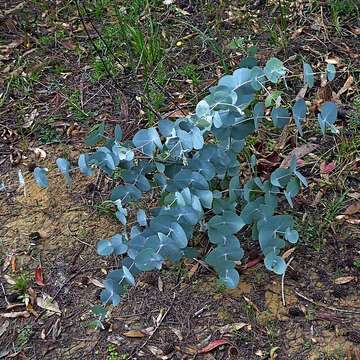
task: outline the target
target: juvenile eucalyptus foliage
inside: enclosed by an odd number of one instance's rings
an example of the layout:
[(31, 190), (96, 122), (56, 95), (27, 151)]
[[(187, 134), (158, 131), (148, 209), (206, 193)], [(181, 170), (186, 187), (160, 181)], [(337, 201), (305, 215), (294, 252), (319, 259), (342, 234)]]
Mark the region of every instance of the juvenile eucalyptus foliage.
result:
[[(241, 68), (221, 78), (216, 86), (210, 88), (210, 93), (198, 103), (194, 114), (176, 120), (162, 119), (157, 126), (139, 130), (131, 140), (123, 140), (121, 128), (116, 126), (113, 139), (106, 139), (104, 123), (93, 129), (85, 142), (89, 145), (104, 144), (91, 153), (79, 155), (78, 164), (81, 173), (90, 177), (97, 167), (111, 177), (121, 178), (121, 183), (112, 189), (111, 200), (116, 208), (115, 216), (123, 226), (123, 232), (97, 242), (97, 253), (102, 256), (119, 255), (122, 260), (122, 267), (111, 271), (105, 279), (101, 299), (103, 303), (120, 304), (123, 284), (134, 285), (137, 273), (161, 268), (166, 259), (176, 262), (185, 256), (196, 257), (196, 251), (188, 245), (196, 231), (206, 231), (213, 248), (205, 258), (206, 262), (217, 271), (220, 281), (230, 288), (236, 288), (240, 279), (234, 263), (243, 259), (244, 253), (239, 238), (245, 229), (251, 229), (252, 240), (259, 242), (264, 258), (265, 267), (277, 274), (282, 274), (287, 266), (280, 253), (287, 243), (295, 243), (300, 239), (291, 216), (277, 213), (279, 199), (284, 198), (293, 207), (293, 199), (308, 182), (297, 168), (296, 158), (292, 159), (290, 168), (277, 168), (267, 180), (256, 175), (256, 160), (253, 155), (250, 160), (255, 175), (243, 184), (240, 178), (241, 169), (238, 157), (245, 145), (246, 138), (257, 130), (266, 117), (270, 117), (275, 127), (282, 128), (293, 119), (300, 135), (307, 111), (306, 100), (300, 99), (290, 104), (282, 104), (277, 97), (274, 101), (262, 101), (269, 93), (268, 84), (277, 84), (284, 79), (287, 70), (279, 59), (271, 58), (264, 67)], [(324, 134), (327, 128), (336, 133), (336, 104), (327, 102), (322, 105), (318, 117), (321, 130)], [(70, 162), (60, 157), (56, 162), (69, 187), (72, 183)], [(48, 187), (47, 169), (37, 167), (34, 172), (36, 181), (40, 187)], [(154, 192), (160, 196), (159, 207), (150, 209), (146, 207), (147, 193)], [(314, 74), (309, 64), (304, 64), (304, 81), (310, 88), (315, 84)], [(135, 208), (136, 224), (128, 224), (129, 207)], [(327, 66), (326, 73), (329, 81), (334, 80), (335, 67)]]

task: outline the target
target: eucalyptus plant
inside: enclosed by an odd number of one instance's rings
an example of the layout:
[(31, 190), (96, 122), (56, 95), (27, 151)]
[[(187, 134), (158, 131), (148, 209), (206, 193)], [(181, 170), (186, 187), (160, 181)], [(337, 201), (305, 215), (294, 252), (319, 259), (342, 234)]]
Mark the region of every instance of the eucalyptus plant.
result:
[[(245, 182), (241, 182), (239, 154), (243, 151), (247, 137), (254, 133), (261, 123), (271, 118), (275, 128), (283, 128), (293, 119), (298, 132), (303, 135), (302, 129), (308, 110), (304, 99), (298, 99), (292, 104), (281, 104), (279, 97), (269, 102), (269, 85), (285, 82), (287, 70), (279, 59), (271, 58), (263, 68), (252, 63), (250, 67), (242, 67), (221, 78), (216, 86), (210, 88), (207, 96), (197, 104), (194, 114), (179, 118), (175, 121), (165, 118), (160, 120), (157, 126), (139, 130), (132, 139), (124, 139), (120, 126), (116, 125), (112, 139), (105, 136), (105, 125), (101, 124), (91, 131), (86, 140), (87, 145), (101, 144), (93, 152), (81, 154), (78, 160), (78, 169), (86, 176), (92, 176), (96, 168), (102, 170), (107, 176), (122, 180), (112, 189), (110, 199), (116, 209), (115, 216), (122, 225), (122, 232), (97, 242), (97, 253), (102, 256), (114, 255), (121, 257), (121, 268), (110, 271), (103, 283), (104, 287), (100, 297), (103, 303), (116, 305), (120, 303), (122, 288), (125, 284), (134, 285), (137, 273), (161, 268), (167, 259), (177, 263), (183, 257), (197, 257), (197, 251), (188, 245), (197, 231), (206, 232), (213, 249), (203, 259), (218, 272), (219, 280), (229, 288), (235, 288), (239, 282), (239, 274), (235, 265), (245, 256), (239, 237), (246, 229), (251, 229), (251, 240), (258, 242), (263, 253), (265, 267), (277, 274), (283, 274), (287, 265), (280, 255), (287, 243), (296, 243), (299, 238), (292, 216), (278, 213), (278, 200), (284, 197), (292, 208), (294, 198), (302, 188), (307, 186), (307, 180), (298, 170), (295, 156), (288, 168), (277, 168), (267, 179), (256, 175), (256, 157), (250, 156), (254, 175)], [(322, 134), (328, 131), (337, 132), (335, 125), (337, 110), (335, 103), (325, 102), (319, 109), (318, 120)], [(72, 183), (72, 166), (68, 160), (60, 158), (55, 162), (70, 188)], [(44, 188), (48, 186), (47, 169), (38, 167), (34, 171), (35, 180), (39, 186)], [(304, 81), (310, 88), (315, 84), (314, 72), (309, 64), (304, 64)], [(158, 207), (150, 209), (146, 207), (146, 198), (159, 195)], [(335, 76), (335, 67), (330, 65), (326, 70), (327, 80), (332, 81)], [(136, 222), (128, 223), (129, 215), (135, 215)]]

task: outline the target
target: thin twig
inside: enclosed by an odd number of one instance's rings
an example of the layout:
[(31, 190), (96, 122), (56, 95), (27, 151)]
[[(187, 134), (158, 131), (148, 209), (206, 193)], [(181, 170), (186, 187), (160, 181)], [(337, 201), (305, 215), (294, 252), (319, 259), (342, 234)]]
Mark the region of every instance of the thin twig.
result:
[(317, 306), (326, 308), (326, 309), (338, 312), (353, 314), (359, 314), (360, 316), (360, 311), (344, 309), (339, 309), (332, 306), (327, 305), (322, 303), (317, 302), (303, 295), (297, 291), (295, 290), (296, 295), (305, 300)]
[[(74, 279), (81, 274), (86, 272), (91, 271), (101, 270), (104, 268), (102, 267), (93, 267), (89, 268), (83, 268), (78, 271), (72, 275), (67, 279), (63, 282), (63, 283), (59, 288), (55, 294), (50, 302), (54, 302), (64, 288), (67, 285)], [(43, 310), (37, 317), (36, 319), (40, 319), (47, 311), (48, 310)], [(110, 266), (106, 268), (109, 269), (113, 269), (116, 267), (112, 266)]]
[[(119, 64), (124, 71), (125, 68), (124, 66), (118, 57), (101, 34), (97, 28), (94, 24), (91, 18), (91, 15), (88, 10), (86, 6), (83, 3), (83, 8), (89, 20), (89, 23), (100, 39), (105, 46), (107, 50), (118, 64)], [(183, 115), (186, 115), (176, 102), (174, 101), (173, 96), (150, 75), (149, 77), (148, 75), (149, 80), (168, 98)], [(134, 77), (134, 76), (130, 74), (131, 75), (127, 77)]]
[(4, 287), (1, 281), (0, 285), (1, 283), (1, 286), (4, 296), (6, 303), (9, 304), (7, 297), (7, 295)]
[(92, 193), (91, 204), (91, 206), (94, 206), (95, 193), (99, 188), (102, 178), (102, 174), (99, 169), (99, 171), (95, 182), (95, 186), (94, 189)]
[(172, 301), (170, 305), (164, 314), (161, 319), (156, 326), (153, 332), (152, 333), (142, 345), (136, 349), (128, 356), (127, 360), (131, 359), (135, 355), (142, 349), (143, 349), (155, 334), (161, 325), (168, 314), (172, 308), (176, 298), (176, 293), (174, 292)]
[(285, 308), (286, 304), (285, 298), (284, 283), (286, 271), (292, 261), (293, 261), (294, 257), (292, 257), (288, 262), (285, 269), (284, 273), (282, 275), (281, 286), (282, 302), (282, 303)]
[[(79, 4), (79, 0), (76, 0), (75, 2), (77, 9), (78, 14), (81, 22), (89, 40), (96, 53), (99, 57), (105, 70), (109, 77), (114, 83), (117, 89), (120, 91), (121, 87), (118, 82), (110, 71), (107, 64), (102, 56), (101, 52), (93, 40), (87, 28), (83, 17), (81, 13), (80, 5)], [(141, 103), (136, 97), (132, 98), (141, 106), (141, 105), (145, 108), (151, 112), (160, 120), (161, 118), (160, 114), (154, 110), (150, 104)], [(84, 3), (83, 5), (84, 9), (85, 9)]]

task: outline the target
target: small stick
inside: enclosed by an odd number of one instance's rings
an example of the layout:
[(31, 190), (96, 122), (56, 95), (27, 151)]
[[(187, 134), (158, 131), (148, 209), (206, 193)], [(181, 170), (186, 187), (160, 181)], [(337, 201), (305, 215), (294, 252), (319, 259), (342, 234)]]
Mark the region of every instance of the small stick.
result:
[(348, 313), (351, 314), (360, 314), (360, 311), (343, 309), (339, 309), (325, 304), (319, 303), (303, 295), (297, 291), (295, 290), (296, 295), (305, 300), (317, 306), (326, 308), (327, 309), (338, 312)]
[(8, 305), (9, 305), (9, 301), (8, 301), (6, 292), (4, 287), (1, 281), (0, 285), (1, 283), (1, 287), (4, 295), (5, 300), (7, 304)]
[(166, 317), (173, 306), (174, 302), (176, 298), (176, 293), (174, 292), (172, 301), (170, 305), (164, 314), (152, 333), (147, 339), (140, 347), (136, 349), (128, 356), (126, 360), (128, 360), (130, 359), (142, 349), (144, 348), (154, 335), (157, 331), (163, 322)]
[(286, 306), (285, 295), (284, 287), (284, 283), (286, 271), (292, 261), (293, 261), (294, 257), (292, 257), (288, 262), (285, 269), (284, 273), (282, 274), (281, 285), (281, 287), (282, 303), (284, 307)]
[(95, 193), (99, 187), (101, 182), (102, 178), (100, 170), (99, 169), (95, 183), (95, 187), (92, 194), (91, 205), (92, 206), (94, 205)]

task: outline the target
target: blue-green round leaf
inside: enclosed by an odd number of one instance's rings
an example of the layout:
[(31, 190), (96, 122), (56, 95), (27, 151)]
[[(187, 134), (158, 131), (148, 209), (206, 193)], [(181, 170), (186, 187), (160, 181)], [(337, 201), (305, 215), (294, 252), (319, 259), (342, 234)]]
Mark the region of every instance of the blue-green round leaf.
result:
[(122, 235), (118, 234), (112, 236), (111, 241), (112, 246), (116, 255), (121, 255), (127, 252), (128, 247), (127, 245), (123, 243), (123, 240)]
[(290, 242), (291, 243), (297, 243), (297, 242), (299, 239), (299, 233), (295, 230), (290, 229), (292, 228), (287, 228), (285, 232), (285, 236), (286, 240)]
[(337, 117), (337, 107), (335, 103), (331, 102), (326, 102), (321, 105), (320, 109), (320, 113), (318, 115), (318, 119), (322, 133), (325, 134), (326, 129), (329, 128), (333, 133), (337, 133), (338, 131), (334, 125), (336, 121)]
[(135, 258), (135, 264), (138, 269), (144, 271), (149, 271), (155, 269), (161, 269), (161, 267), (163, 260), (162, 256), (155, 252), (155, 250), (150, 248), (146, 248), (141, 251)]
[(212, 208), (213, 196), (213, 195), (212, 191), (208, 190), (200, 190), (194, 189), (193, 192), (195, 194), (199, 197), (201, 204), (204, 208), (210, 209)]
[(126, 215), (123, 211), (119, 210), (115, 212), (115, 215), (118, 220), (124, 225), (126, 225), (127, 221)]
[(48, 186), (47, 169), (38, 167), (37, 166), (34, 170), (34, 174), (35, 180), (38, 186), (42, 188), (47, 188)]
[(306, 103), (304, 99), (298, 99), (294, 105), (293, 104), (292, 111), (293, 115), (296, 126), (301, 136), (303, 135), (302, 130), (302, 125), (301, 125), (304, 121), (306, 116), (307, 108)]
[(273, 83), (277, 83), (280, 78), (286, 74), (286, 70), (282, 62), (278, 59), (273, 57), (267, 61), (266, 65), (264, 69), (265, 74), (268, 79), (269, 80)]
[(104, 147), (99, 147), (96, 152), (97, 153), (102, 157), (101, 163), (107, 166), (109, 169), (114, 170), (115, 170), (116, 166), (113, 155), (111, 150), (110, 150), (106, 147), (102, 146)]
[(110, 290), (106, 289), (103, 289), (100, 294), (100, 301), (101, 299), (102, 303), (107, 304), (112, 303), (113, 306), (116, 306), (120, 304), (121, 300), (120, 295), (116, 294)]
[(126, 281), (130, 284), (134, 286), (135, 285), (135, 281), (134, 277), (127, 267), (125, 266), (122, 267), (122, 268)]
[(121, 127), (117, 124), (115, 127), (114, 136), (115, 134), (114, 138), (115, 136), (115, 140), (118, 144), (122, 139), (122, 135), (123, 135)]
[(204, 145), (204, 141), (203, 136), (199, 128), (198, 127), (194, 127), (192, 130), (192, 137), (193, 147), (195, 150), (199, 150), (202, 149), (203, 145)]
[(105, 318), (105, 317), (107, 313), (106, 309), (102, 306), (98, 305), (96, 305), (91, 308), (92, 313), (96, 316), (101, 316), (99, 317)]
[(119, 293), (120, 293), (120, 288), (118, 284), (111, 279), (107, 279), (103, 282), (105, 289), (101, 291), (100, 297), (101, 301), (105, 304), (109, 304), (110, 302), (115, 306), (119, 304), (121, 300)]
[(251, 82), (251, 70), (247, 68), (239, 68), (233, 72), (233, 78), (235, 81), (235, 88), (241, 90), (239, 89), (243, 90), (244, 88), (248, 88), (245, 90), (249, 91), (253, 89), (249, 86)]
[(255, 129), (258, 129), (260, 122), (263, 120), (265, 111), (265, 104), (262, 102), (257, 102), (253, 109), (253, 115), (254, 119)]
[(222, 88), (226, 88), (230, 90), (231, 90), (235, 89), (236, 85), (236, 81), (234, 77), (231, 75), (226, 75), (222, 77), (221, 77), (218, 83), (218, 86), (221, 86)]
[(115, 187), (112, 191), (111, 195), (111, 199), (112, 201), (121, 200), (122, 203), (125, 204), (132, 202), (132, 201), (136, 201), (141, 199), (142, 195), (141, 191), (136, 187), (133, 185), (128, 184), (130, 185), (119, 186)]
[(80, 172), (86, 176), (91, 176), (93, 175), (93, 171), (91, 167), (88, 164), (88, 155), (86, 154), (82, 154), (79, 156), (78, 163), (78, 164)]
[(229, 268), (224, 270), (219, 273), (219, 278), (222, 283), (228, 288), (233, 289), (237, 287), (240, 279), (239, 274), (234, 268)]
[(154, 152), (156, 148), (162, 149), (162, 146), (160, 138), (155, 128), (149, 128), (147, 129), (142, 129), (137, 132), (133, 138), (133, 143), (136, 147), (138, 149), (146, 155), (152, 157)]
[(143, 226), (147, 226), (147, 217), (145, 211), (143, 209), (139, 209), (137, 212), (137, 221), (139, 224), (139, 225)]
[(120, 284), (125, 278), (125, 277), (124, 273), (122, 269), (118, 269), (114, 270), (111, 270), (108, 274), (106, 278), (109, 279), (113, 280), (116, 283)]
[(275, 273), (280, 275), (284, 273), (286, 269), (286, 264), (283, 258), (279, 256), (272, 252), (271, 252), (266, 255), (266, 256), (264, 260), (265, 267), (269, 270), (274, 272)]
[(278, 107), (280, 108), (273, 108), (272, 112), (271, 113), (271, 117), (274, 124), (277, 128), (282, 128), (286, 125), (287, 125), (290, 119), (290, 116), (288, 110), (282, 107)]
[(175, 128), (175, 123), (167, 119), (160, 119), (158, 125), (161, 136), (162, 134), (164, 137), (168, 137), (172, 135), (173, 131)]
[(204, 100), (202, 100), (197, 104), (196, 109), (196, 115), (200, 118), (201, 118), (210, 114), (210, 109), (209, 104)]
[(335, 79), (336, 73), (336, 69), (334, 64), (327, 64), (326, 71), (326, 73), (328, 81), (333, 81)]
[(216, 215), (209, 220), (208, 224), (208, 228), (211, 228), (216, 230), (224, 235), (234, 234), (241, 230), (245, 225), (245, 223), (242, 218), (231, 211), (224, 211), (223, 215)]
[(171, 231), (170, 237), (171, 237), (179, 248), (184, 248), (187, 246), (188, 242), (186, 234), (183, 228), (177, 223), (173, 222), (170, 226), (169, 230)]
[(60, 171), (64, 176), (66, 180), (68, 186), (71, 187), (72, 181), (70, 174), (70, 162), (66, 159), (62, 158), (58, 158), (56, 161), (56, 163)]
[(314, 75), (312, 68), (308, 63), (304, 63), (303, 65), (304, 79), (304, 83), (310, 87), (308, 88), (312, 88), (313, 87), (315, 82)]
[(281, 168), (277, 168), (271, 175), (270, 180), (272, 185), (277, 186), (283, 188), (285, 188), (290, 180), (291, 180), (292, 174), (292, 173), (289, 169)]
[(264, 72), (260, 67), (256, 66), (251, 69), (251, 86), (257, 91), (261, 90), (263, 87), (264, 82), (266, 81), (266, 77)]
[(103, 137), (105, 129), (105, 125), (104, 122), (93, 127), (88, 135), (85, 140), (85, 144), (89, 146), (93, 146), (94, 145), (98, 142), (103, 139)]
[(129, 161), (133, 160), (134, 156), (134, 153), (132, 149), (128, 148), (125, 147), (117, 143), (115, 143), (112, 147), (112, 151), (115, 156), (121, 161)]
[(111, 241), (107, 240), (101, 240), (97, 242), (97, 247), (96, 245), (97, 251), (97, 253), (102, 256), (107, 256), (111, 255), (114, 251), (114, 249)]
[(285, 196), (289, 203), (292, 208), (293, 206), (292, 198), (296, 196), (298, 193), (300, 189), (299, 180), (296, 178), (292, 178), (288, 184), (287, 183), (286, 189), (284, 192)]

